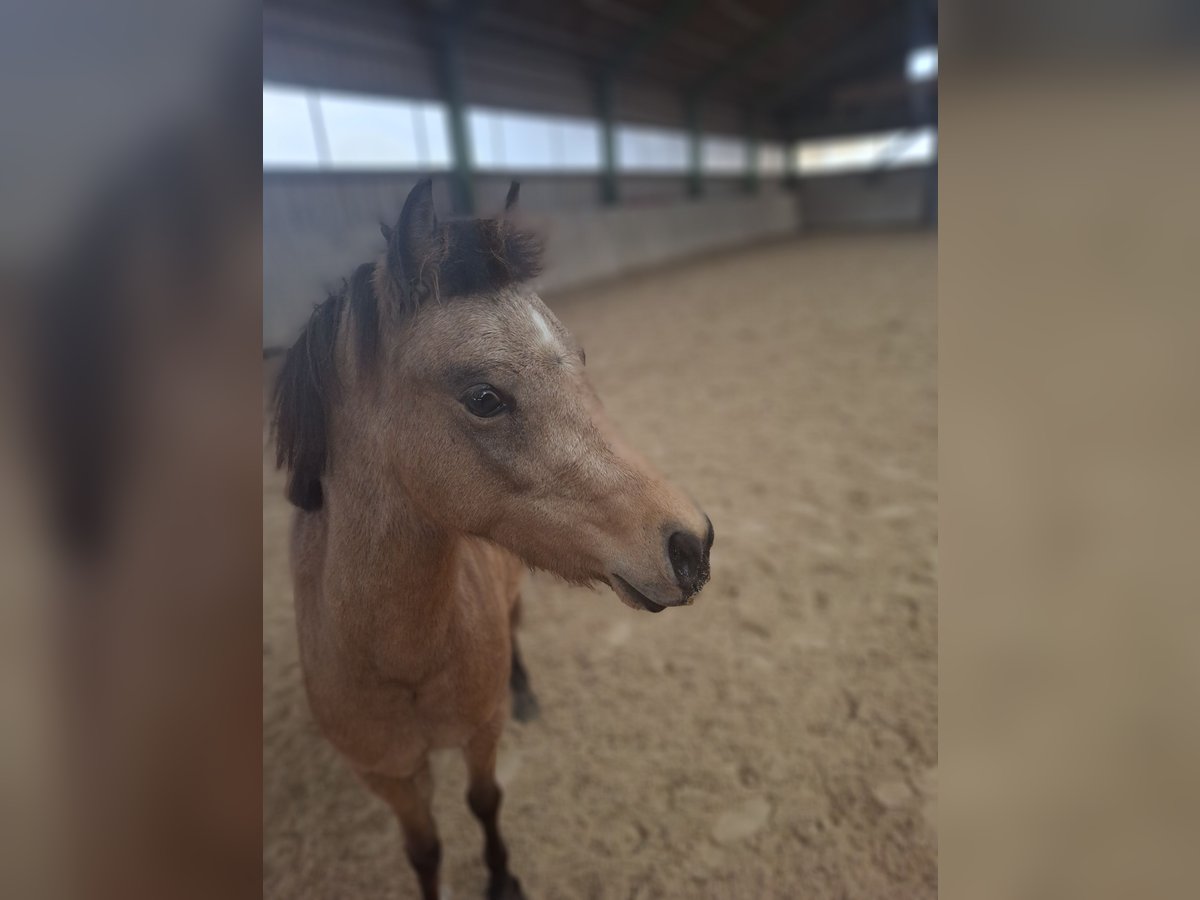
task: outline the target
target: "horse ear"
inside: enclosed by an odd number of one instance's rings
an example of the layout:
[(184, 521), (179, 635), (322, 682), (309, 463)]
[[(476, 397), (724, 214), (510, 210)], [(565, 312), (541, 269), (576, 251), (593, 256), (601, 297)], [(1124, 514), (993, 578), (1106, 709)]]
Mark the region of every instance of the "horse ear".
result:
[(401, 213), (397, 228), (402, 239), (409, 240), (428, 238), (437, 230), (437, 221), (433, 201), (432, 178), (427, 175), (415, 185), (408, 195)]
[(520, 181), (513, 180), (507, 193), (504, 209), (506, 213), (514, 209), (518, 203), (520, 190)]
[(390, 246), (392, 242), (394, 230), (393, 228), (385, 223), (380, 223), (380, 230), (386, 244)]
[(389, 268), (395, 280), (407, 294), (421, 298), (429, 290), (437, 269), (438, 223), (434, 207), (431, 178), (425, 177), (418, 182), (407, 197), (396, 227), (387, 231)]

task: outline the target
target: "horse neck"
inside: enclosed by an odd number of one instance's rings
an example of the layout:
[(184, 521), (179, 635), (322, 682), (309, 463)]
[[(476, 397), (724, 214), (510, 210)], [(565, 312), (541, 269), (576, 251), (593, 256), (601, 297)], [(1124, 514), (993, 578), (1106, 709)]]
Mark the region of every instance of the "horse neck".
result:
[(325, 479), (327, 524), (326, 583), (330, 601), (344, 633), (360, 644), (371, 644), (386, 650), (389, 657), (406, 659), (406, 665), (417, 667), (447, 642), (455, 617), (454, 588), (460, 539), (433, 524), (419, 512), (399, 486), (365, 466), (354, 466), (345, 472)]

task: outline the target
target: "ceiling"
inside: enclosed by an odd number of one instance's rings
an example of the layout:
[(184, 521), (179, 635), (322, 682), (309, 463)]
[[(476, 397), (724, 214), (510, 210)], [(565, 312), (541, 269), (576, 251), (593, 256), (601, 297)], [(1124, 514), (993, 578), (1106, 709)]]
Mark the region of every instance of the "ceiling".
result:
[[(937, 0), (568, 0), (341, 0), (337, 8), (376, 13), (403, 12), (406, 18), (432, 33), (450, 27), (468, 35), (492, 35), (513, 43), (572, 56), (598, 77), (607, 74), (619, 81), (650, 83), (678, 91), (682, 99), (731, 103), (770, 120), (781, 132), (797, 135), (856, 131), (935, 122), (937, 79), (915, 87), (905, 80), (905, 60), (911, 47), (937, 43)], [(274, 0), (277, 6), (295, 5), (298, 0)]]

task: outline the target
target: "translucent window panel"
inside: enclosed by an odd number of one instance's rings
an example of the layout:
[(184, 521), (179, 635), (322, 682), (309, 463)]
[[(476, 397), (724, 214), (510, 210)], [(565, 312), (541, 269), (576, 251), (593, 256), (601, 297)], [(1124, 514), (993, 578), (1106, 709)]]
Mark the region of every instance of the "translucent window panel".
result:
[(502, 141), (498, 117), (490, 112), (482, 110), (471, 110), (468, 116), (468, 127), (470, 132), (473, 161), (474, 165), (480, 168), (495, 168), (501, 166), (502, 154)]
[(474, 108), (468, 112), (476, 164), (480, 169), (554, 170), (597, 170), (600, 163), (599, 126), (588, 120), (554, 116), (546, 116), (483, 108)]
[(735, 174), (743, 172), (747, 169), (746, 143), (741, 139), (725, 137), (708, 137), (701, 140), (701, 154), (702, 170), (710, 172)]
[(633, 169), (644, 165), (644, 161), (648, 156), (645, 145), (646, 139), (640, 132), (629, 128), (618, 128), (616, 135), (616, 153), (618, 169)]
[(562, 157), (559, 161), (562, 168), (576, 170), (598, 170), (601, 163), (601, 139), (599, 125), (584, 121), (566, 120), (560, 124)]
[(688, 139), (684, 132), (638, 126), (622, 126), (617, 129), (617, 145), (618, 167), (624, 170), (641, 171), (686, 171), (688, 167)]
[(801, 174), (816, 174), (867, 170), (928, 164), (937, 158), (937, 133), (935, 128), (893, 131), (881, 134), (803, 142), (795, 148), (797, 165)]
[(262, 105), (263, 127), (263, 168), (317, 168), (320, 162), (309, 107), (310, 92), (297, 88), (291, 88), (264, 84)]
[(447, 113), (442, 105), (433, 103), (421, 103), (416, 105), (415, 120), (419, 136), (423, 134), (425, 146), (422, 163), (429, 168), (449, 168), (452, 162), (452, 154), (450, 148)]
[(553, 168), (555, 159), (555, 138), (551, 120), (543, 117), (512, 113), (500, 114), (501, 130), (503, 142), (502, 164), (508, 167), (544, 169)]
[(758, 150), (758, 167), (761, 174), (769, 176), (783, 174), (785, 170), (786, 155), (782, 144), (761, 144)]
[(323, 93), (319, 100), (330, 151), (331, 163), (335, 168), (418, 168), (423, 161), (418, 142), (414, 119), (414, 104), (404, 100), (345, 94)]

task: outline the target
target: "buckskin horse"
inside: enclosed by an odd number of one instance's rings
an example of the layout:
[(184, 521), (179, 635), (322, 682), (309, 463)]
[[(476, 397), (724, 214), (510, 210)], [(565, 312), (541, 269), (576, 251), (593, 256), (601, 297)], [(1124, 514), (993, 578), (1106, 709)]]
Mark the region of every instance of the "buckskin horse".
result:
[(713, 527), (693, 501), (671, 486), (616, 433), (587, 378), (584, 351), (530, 287), (541, 266), (541, 243), (514, 222), (516, 183), (499, 218), (437, 221), (430, 179), (425, 178), (412, 190), (378, 260), (359, 266), (341, 290), (318, 306), (284, 361), (274, 395), (277, 463), (288, 470), (287, 498), (295, 505), (291, 552), (300, 654), (308, 700), (319, 728), (398, 817), (424, 899), (437, 898), (441, 848), (431, 810), (430, 752), (461, 747), (469, 772), (468, 804), (484, 829), (489, 898), (522, 898), (498, 825), (501, 792), (494, 774), (500, 731), (510, 712), (528, 718), (537, 711), (513, 633), (519, 610), (519, 582), (524, 567), (547, 570), (575, 584), (607, 583), (627, 606), (655, 613), (691, 602), (708, 579)]

